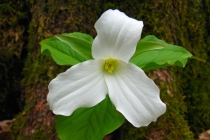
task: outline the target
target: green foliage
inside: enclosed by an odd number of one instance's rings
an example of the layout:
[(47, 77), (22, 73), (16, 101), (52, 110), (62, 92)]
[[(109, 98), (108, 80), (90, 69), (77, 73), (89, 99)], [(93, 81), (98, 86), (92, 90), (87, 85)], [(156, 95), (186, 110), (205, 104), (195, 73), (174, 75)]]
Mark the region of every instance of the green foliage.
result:
[(142, 41), (149, 41), (158, 43), (165, 46), (164, 48), (160, 49), (152, 50), (137, 54), (135, 53), (133, 57), (131, 58), (130, 62), (134, 63), (138, 66), (144, 70), (153, 70), (159, 68), (163, 68), (169, 66), (174, 65), (178, 66), (183, 67), (186, 65), (187, 61), (188, 58), (192, 57), (192, 54), (191, 54), (185, 49), (181, 47), (167, 43), (162, 40), (157, 39), (155, 36), (147, 36), (144, 38), (140, 40)]
[(124, 121), (124, 116), (116, 110), (112, 103), (107, 95), (106, 99), (105, 99), (101, 102), (95, 106), (91, 108), (82, 108), (78, 109), (70, 116), (57, 116), (56, 121), (56, 129), (59, 137), (63, 140), (102, 140), (105, 135), (110, 133), (116, 129), (121, 126)]
[(63, 35), (59, 35), (53, 36), (40, 42), (41, 48), (41, 52), (44, 54), (51, 56), (57, 64), (62, 65), (74, 65), (80, 62), (91, 59), (92, 57), (91, 52), (91, 48), (92, 42), (89, 42), (93, 40), (92, 37), (86, 34), (78, 33), (71, 33), (73, 34)]
[[(59, 35), (55, 36), (61, 41), (64, 42), (70, 46), (68, 47), (71, 47), (75, 52), (76, 53), (77, 53), (81, 56), (85, 58), (83, 59), (78, 58), (76, 59), (80, 60), (80, 62), (84, 61), (84, 59), (86, 60), (92, 59), (91, 50), (92, 42), (89, 41), (91, 37), (92, 36), (90, 36), (86, 34), (78, 33), (72, 33), (67, 36), (63, 35)], [(89, 38), (84, 38), (87, 36), (89, 36)], [(93, 40), (92, 38), (91, 40)], [(71, 53), (70, 55), (72, 55)]]
[[(62, 65), (72, 65), (76, 64), (85, 60), (82, 56), (79, 55), (71, 48), (65, 43), (57, 39), (56, 36), (54, 36), (50, 38), (42, 41), (40, 44), (42, 47), (42, 53), (47, 55), (52, 56), (52, 57), (57, 64)], [(71, 54), (66, 54), (66, 52), (70, 53)]]
[(142, 40), (138, 41), (136, 48), (136, 50), (133, 56), (134, 57), (144, 52), (155, 50), (159, 49), (163, 49), (165, 46), (162, 44), (152, 41), (145, 41), (141, 39)]

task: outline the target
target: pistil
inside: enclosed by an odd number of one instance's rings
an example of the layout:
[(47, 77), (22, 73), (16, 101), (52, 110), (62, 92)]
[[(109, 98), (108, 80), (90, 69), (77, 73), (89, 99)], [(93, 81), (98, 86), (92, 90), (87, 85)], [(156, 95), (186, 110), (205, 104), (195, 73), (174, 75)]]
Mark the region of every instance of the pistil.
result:
[(106, 60), (105, 63), (104, 67), (105, 69), (106, 70), (110, 73), (112, 73), (114, 70), (116, 66), (117, 60), (112, 58), (110, 58)]

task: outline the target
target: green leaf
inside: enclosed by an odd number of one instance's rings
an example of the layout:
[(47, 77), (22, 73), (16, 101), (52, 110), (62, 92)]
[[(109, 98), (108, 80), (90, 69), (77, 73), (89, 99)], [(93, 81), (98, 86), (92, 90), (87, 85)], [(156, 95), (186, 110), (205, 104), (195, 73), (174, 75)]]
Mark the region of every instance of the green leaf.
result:
[(152, 41), (144, 41), (140, 40), (137, 44), (136, 50), (134, 56), (133, 54), (133, 58), (135, 56), (137, 56), (142, 53), (145, 52), (158, 49), (163, 49), (165, 46), (162, 44)]
[[(143, 53), (138, 53), (138, 55), (134, 55), (131, 59), (130, 62), (134, 63), (135, 64), (141, 68), (146, 71), (149, 70), (153, 70), (159, 68), (161, 68), (173, 65), (181, 67), (183, 67), (186, 65), (188, 58), (192, 57), (192, 54), (187, 51), (186, 49), (179, 46), (174, 45), (170, 44), (167, 43), (162, 40), (157, 39), (155, 36), (149, 35), (142, 39), (141, 41), (148, 41), (155, 42), (161, 44), (166, 47), (159, 49), (154, 50), (154, 49), (142, 52)], [(145, 47), (144, 45), (143, 47)]]
[(61, 35), (57, 35), (56, 37), (63, 42), (67, 43), (71, 48), (79, 54), (83, 56), (86, 60), (92, 59), (91, 49), (93, 38), (86, 34), (79, 33), (75, 32), (76, 33), (72, 33), (65, 35), (67, 34)]
[(122, 125), (124, 121), (124, 117), (121, 113), (117, 112), (115, 108), (107, 95), (106, 99), (105, 99), (101, 102), (95, 106), (91, 108), (82, 108), (78, 109), (70, 116), (62, 116), (58, 115), (56, 118), (56, 130), (60, 139), (63, 140), (102, 140), (104, 136), (110, 133)]
[(92, 43), (93, 41), (92, 35), (91, 37), (90, 35), (78, 32), (73, 32), (75, 33), (64, 34), (71, 37), (75, 37), (80, 39), (85, 40)]
[(90, 42), (94, 39), (88, 35), (80, 33), (73, 33), (69, 34), (65, 34), (61, 35), (53, 36), (40, 42), (41, 48), (41, 52), (44, 54), (51, 56), (57, 64), (62, 65), (74, 65), (80, 62), (86, 61), (87, 60), (92, 59), (91, 50), (92, 42)]

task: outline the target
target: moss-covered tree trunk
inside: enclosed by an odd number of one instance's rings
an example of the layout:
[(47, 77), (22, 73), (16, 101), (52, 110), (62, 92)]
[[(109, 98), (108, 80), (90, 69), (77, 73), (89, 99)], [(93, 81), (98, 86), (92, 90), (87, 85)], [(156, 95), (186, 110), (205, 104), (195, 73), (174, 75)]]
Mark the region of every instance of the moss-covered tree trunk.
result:
[[(82, 32), (96, 36), (94, 25), (95, 22), (104, 11), (108, 9), (118, 9), (124, 12), (128, 15), (139, 20), (143, 20), (144, 26), (142, 37), (149, 34), (153, 34), (159, 38), (171, 43), (185, 47), (195, 55), (208, 61), (210, 60), (210, 20), (210, 0), (204, 0), (198, 1), (190, 0), (186, 1), (176, 0), (150, 0), (152, 1), (126, 0), (122, 1), (116, 0), (97, 0), (93, 1), (73, 0), (51, 0), (43, 1), (39, 0), (17, 1), (12, 0), (9, 2), (0, 2), (0, 40), (1, 44), (0, 51), (0, 75), (1, 85), (0, 104), (1, 108), (0, 113), (4, 114), (0, 119), (15, 118), (14, 124), (12, 128), (12, 132), (14, 139), (23, 140), (29, 139), (34, 140), (58, 139), (54, 127), (55, 116), (49, 109), (46, 99), (48, 93), (47, 84), (58, 74), (66, 70), (69, 66), (59, 66), (55, 64), (51, 58), (40, 54), (40, 47), (39, 43), (41, 40), (56, 34), (74, 32)], [(193, 139), (193, 136), (197, 137), (199, 132), (210, 128), (210, 93), (209, 77), (210, 73), (210, 64), (192, 60), (190, 60), (185, 69), (174, 67), (161, 69), (147, 73), (159, 86), (161, 90), (161, 98), (167, 105), (167, 112), (159, 118), (157, 122), (151, 124), (147, 127), (135, 128), (126, 122), (117, 131), (113, 133), (113, 140), (127, 140), (150, 139), (154, 140), (171, 139), (187, 140)], [(22, 98), (22, 106), (20, 101)], [(19, 105), (19, 108), (14, 108)], [(13, 105), (15, 107), (9, 108)]]

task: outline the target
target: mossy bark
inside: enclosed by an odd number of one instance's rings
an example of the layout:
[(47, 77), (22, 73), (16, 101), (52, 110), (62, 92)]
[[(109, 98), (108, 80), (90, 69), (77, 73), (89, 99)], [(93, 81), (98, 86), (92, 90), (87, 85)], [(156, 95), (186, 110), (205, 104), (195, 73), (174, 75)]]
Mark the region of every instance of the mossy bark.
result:
[[(3, 47), (0, 48), (1, 56), (7, 57), (0, 57), (1, 66), (2, 66), (0, 75), (2, 83), (6, 82), (9, 86), (5, 88), (1, 87), (5, 92), (5, 99), (9, 100), (8, 93), (12, 92), (10, 97), (16, 95), (14, 91), (9, 91), (13, 84), (18, 85), (14, 89), (22, 94), (25, 104), (19, 114), (15, 116), (16, 121), (13, 126), (12, 130), (14, 138), (19, 140), (32, 139), (37, 139), (41, 140), (50, 139), (58, 139), (55, 132), (54, 125), (55, 116), (51, 112), (46, 101), (47, 90), (47, 86), (50, 80), (54, 78), (57, 74), (66, 70), (69, 66), (59, 66), (55, 64), (51, 58), (40, 54), (40, 47), (39, 43), (41, 40), (56, 34), (74, 32), (83, 32), (95, 36), (96, 32), (94, 28), (94, 23), (105, 10), (110, 9), (118, 9), (124, 12), (131, 17), (144, 21), (144, 27), (142, 37), (149, 34), (153, 34), (159, 38), (171, 43), (185, 47), (198, 57), (202, 58), (209, 62), (210, 48), (210, 4), (210, 0), (196, 1), (191, 0), (183, 1), (154, 0), (150, 1), (126, 0), (122, 1), (116, 0), (97, 0), (93, 1), (71, 0), (56, 0), (41, 1), (29, 0), (27, 1), (15, 1), (5, 2), (0, 4), (0, 14), (1, 18), (0, 27), (0, 38)], [(208, 92), (210, 88), (209, 83), (210, 66), (208, 62), (207, 63), (191, 60), (184, 69), (175, 67), (166, 68), (147, 73), (158, 84), (161, 89), (161, 98), (167, 105), (167, 112), (159, 118), (157, 122), (152, 123), (147, 127), (135, 128), (126, 122), (114, 134), (113, 139), (119, 140), (158, 139), (174, 139), (187, 140), (193, 139), (193, 132), (196, 138), (201, 129), (210, 129), (210, 98)], [(24, 65), (16, 73), (16, 79), (12, 81), (11, 78), (4, 78), (5, 75), (10, 75), (16, 66)], [(6, 100), (0, 101), (1, 104), (6, 104)], [(11, 70), (7, 62), (11, 65)], [(9, 63), (16, 62), (18, 59), (18, 63)], [(20, 83), (18, 79), (22, 79)]]

